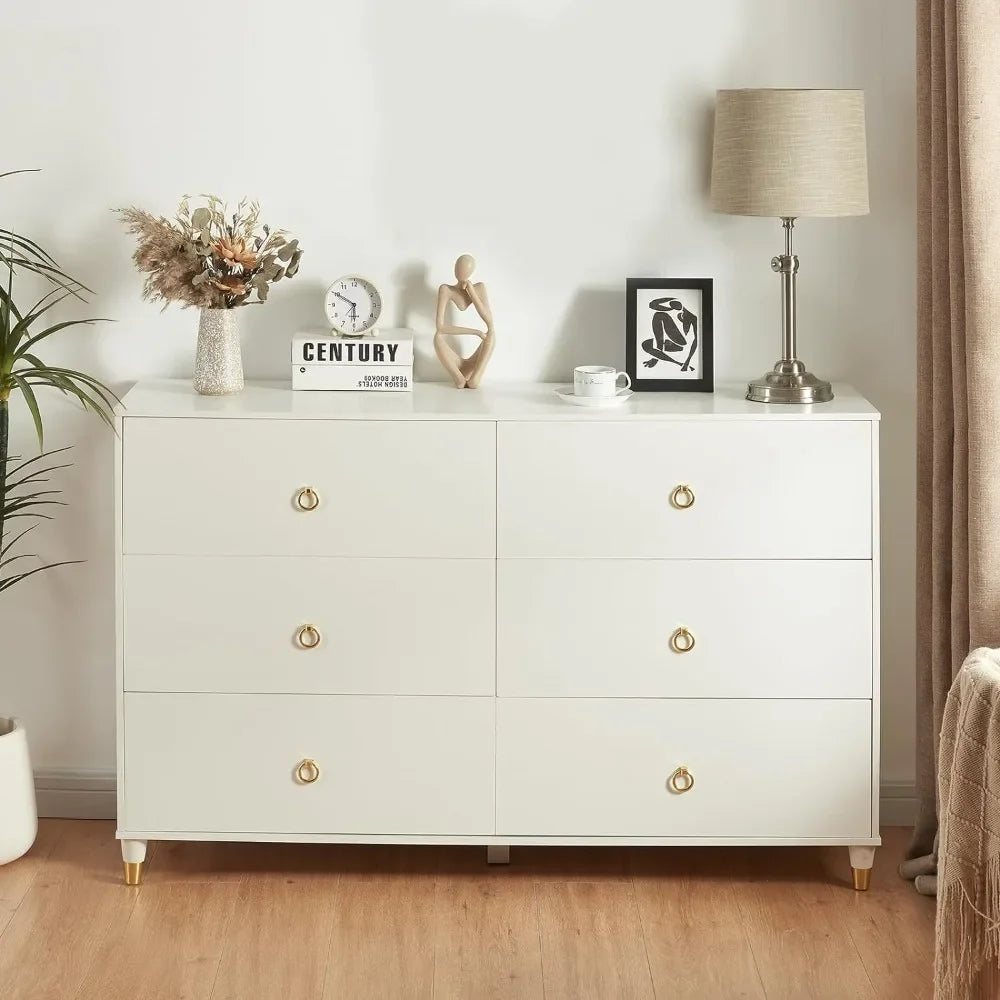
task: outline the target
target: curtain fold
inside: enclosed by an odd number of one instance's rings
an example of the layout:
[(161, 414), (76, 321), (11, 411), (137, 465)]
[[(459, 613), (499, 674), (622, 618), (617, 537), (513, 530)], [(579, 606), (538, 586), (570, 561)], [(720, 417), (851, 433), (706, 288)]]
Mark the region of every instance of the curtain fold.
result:
[(920, 807), (910, 856), (930, 855), (937, 829), (937, 762), (940, 730), (948, 691), (967, 654), (976, 646), (1000, 647), (1000, 4), (995, 0), (918, 0), (917, 37), (918, 179), (917, 614), (917, 790)]

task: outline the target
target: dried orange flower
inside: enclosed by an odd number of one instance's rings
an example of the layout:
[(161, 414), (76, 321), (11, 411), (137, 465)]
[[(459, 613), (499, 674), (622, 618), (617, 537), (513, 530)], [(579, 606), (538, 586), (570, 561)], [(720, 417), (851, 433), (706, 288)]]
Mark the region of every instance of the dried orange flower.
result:
[(239, 296), (246, 295), (248, 290), (245, 283), (239, 275), (227, 275), (212, 279), (211, 284), (226, 295)]
[(224, 261), (241, 266), (249, 270), (257, 264), (257, 258), (254, 252), (247, 248), (246, 242), (242, 239), (231, 239), (224, 237), (213, 244), (213, 251)]

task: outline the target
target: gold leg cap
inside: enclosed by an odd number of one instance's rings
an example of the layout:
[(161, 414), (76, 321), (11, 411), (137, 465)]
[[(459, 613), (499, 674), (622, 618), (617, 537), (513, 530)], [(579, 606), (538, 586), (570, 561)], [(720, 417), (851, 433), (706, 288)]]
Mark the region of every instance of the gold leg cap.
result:
[(870, 888), (871, 873), (871, 869), (852, 868), (853, 878), (853, 886), (856, 891), (866, 891)]
[(140, 885), (142, 880), (143, 862), (123, 862), (125, 884), (129, 886), (136, 886)]

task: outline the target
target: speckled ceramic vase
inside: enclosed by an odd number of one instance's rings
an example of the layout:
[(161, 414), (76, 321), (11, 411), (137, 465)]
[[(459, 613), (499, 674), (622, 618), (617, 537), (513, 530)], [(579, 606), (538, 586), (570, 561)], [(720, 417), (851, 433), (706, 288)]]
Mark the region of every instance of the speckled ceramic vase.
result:
[(193, 384), (196, 391), (204, 395), (226, 395), (242, 392), (244, 385), (239, 326), (237, 316), (238, 308), (224, 309), (206, 308), (201, 311)]

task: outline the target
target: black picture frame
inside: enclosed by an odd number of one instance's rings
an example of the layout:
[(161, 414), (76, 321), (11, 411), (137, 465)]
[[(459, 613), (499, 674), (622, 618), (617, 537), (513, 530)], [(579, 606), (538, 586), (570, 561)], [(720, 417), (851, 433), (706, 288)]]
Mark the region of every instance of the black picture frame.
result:
[[(713, 311), (713, 278), (627, 278), (626, 284), (626, 368), (633, 391), (667, 391), (714, 392)], [(680, 374), (684, 367), (697, 358), (694, 374)], [(646, 300), (645, 292), (650, 294), (645, 304), (655, 311), (651, 316), (647, 310), (639, 310), (640, 300)], [(659, 372), (667, 373), (672, 367), (678, 374), (674, 377), (663, 377)], [(667, 299), (677, 300), (679, 308), (668, 308)], [(696, 291), (698, 296), (685, 295)]]

